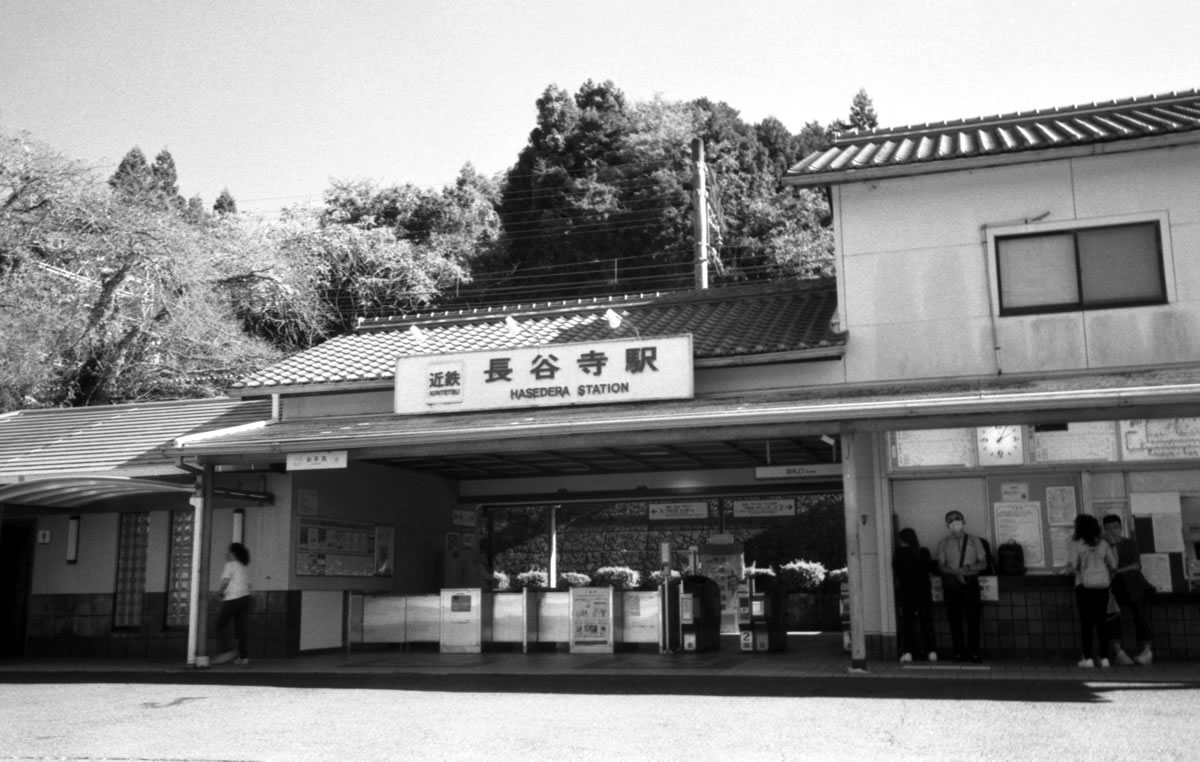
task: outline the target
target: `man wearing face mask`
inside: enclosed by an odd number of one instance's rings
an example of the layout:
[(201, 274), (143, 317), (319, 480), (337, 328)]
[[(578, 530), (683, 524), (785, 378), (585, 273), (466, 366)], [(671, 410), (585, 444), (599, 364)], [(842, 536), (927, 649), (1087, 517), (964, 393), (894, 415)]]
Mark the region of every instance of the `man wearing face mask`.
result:
[[(963, 513), (952, 509), (945, 517), (949, 532), (938, 544), (935, 556), (942, 581), (944, 600), (952, 636), (954, 661), (962, 661), (967, 658), (976, 663), (981, 662), (980, 640), (981, 598), (978, 576), (986, 567), (986, 554), (980, 538), (966, 534)], [(966, 638), (964, 639), (964, 621), (966, 628)]]

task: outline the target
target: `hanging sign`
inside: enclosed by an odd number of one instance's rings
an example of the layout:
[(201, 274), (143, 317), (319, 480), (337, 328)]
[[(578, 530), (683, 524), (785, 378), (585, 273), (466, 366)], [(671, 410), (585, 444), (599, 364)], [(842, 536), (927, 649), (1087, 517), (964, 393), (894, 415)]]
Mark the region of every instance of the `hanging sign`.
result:
[(648, 520), (707, 520), (709, 516), (709, 505), (707, 501), (697, 501), (695, 502), (650, 503), (648, 507)]
[(545, 345), (449, 354), (400, 357), (396, 365), (394, 407), (397, 414), (443, 413), (511, 408), (528, 408), (692, 398), (694, 390), (692, 336), (684, 335)]
[(843, 470), (842, 463), (828, 464), (787, 465), (755, 467), (755, 476), (756, 480), (779, 479), (785, 479), (801, 477), (841, 477)]
[(785, 499), (747, 500), (733, 500), (733, 517), (738, 518), (755, 518), (796, 516), (796, 502), (792, 497)]
[(348, 461), (348, 452), (344, 450), (331, 451), (300, 453), (288, 453), (286, 467), (288, 471), (324, 469), (343, 469), (347, 467)]

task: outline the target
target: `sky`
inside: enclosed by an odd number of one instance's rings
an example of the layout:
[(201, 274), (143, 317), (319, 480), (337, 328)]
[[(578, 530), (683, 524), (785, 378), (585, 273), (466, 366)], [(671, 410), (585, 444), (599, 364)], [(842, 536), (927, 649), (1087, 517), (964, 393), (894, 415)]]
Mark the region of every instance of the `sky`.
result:
[(175, 159), (183, 196), (200, 195), (208, 206), (227, 187), (242, 209), (269, 214), (294, 204), (318, 204), (331, 179), (369, 178), (383, 185), (406, 183), (435, 188), (451, 183), (467, 161), (489, 176), (513, 165), (536, 121), (536, 99), (551, 83), (574, 93), (586, 80), (611, 80), (631, 101), (707, 99), (726, 102), (751, 123), (773, 115), (794, 133), (812, 120), (825, 124), (847, 115), (852, 97), (863, 87), (872, 99), (881, 126), (898, 126), (1077, 104), (1200, 88), (1200, 4), (1192, 0), (1006, 0), (998, 4), (973, 0), (761, 0), (660, 2), (656, 0), (236, 0), (0, 0), (0, 131), (24, 131), (108, 177), (127, 150), (138, 145), (150, 160), (165, 147)]

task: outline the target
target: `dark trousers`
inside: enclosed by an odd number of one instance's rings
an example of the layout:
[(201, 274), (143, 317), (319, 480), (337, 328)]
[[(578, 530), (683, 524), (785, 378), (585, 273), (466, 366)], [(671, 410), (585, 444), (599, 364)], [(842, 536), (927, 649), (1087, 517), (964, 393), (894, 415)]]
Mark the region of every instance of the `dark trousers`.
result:
[(1093, 658), (1093, 649), (1095, 642), (1099, 640), (1100, 652), (1096, 658), (1107, 658), (1109, 651), (1109, 631), (1106, 625), (1108, 601), (1110, 593), (1108, 588), (1088, 588), (1081, 585), (1075, 588), (1077, 604), (1079, 610), (1080, 622), (1081, 652), (1084, 658)]
[[(950, 587), (943, 584), (944, 599), (952, 638), (955, 657), (971, 656), (975, 657), (980, 655), (980, 626), (982, 610), (981, 593), (977, 577), (967, 576), (965, 587)], [(967, 635), (964, 640), (964, 623)]]
[[(1150, 621), (1149, 612), (1149, 602), (1143, 597), (1136, 601), (1122, 601), (1118, 598), (1122, 614), (1129, 613), (1134, 623), (1137, 648), (1151, 643), (1153, 639), (1153, 632)], [(1121, 633), (1121, 619), (1117, 618), (1111, 634), (1112, 640), (1118, 643), (1122, 640)]]
[(900, 630), (902, 647), (900, 651), (918, 655), (936, 651), (932, 612), (932, 601), (900, 599)]
[(221, 639), (223, 652), (235, 650), (228, 646), (226, 630), (232, 620), (237, 646), (238, 658), (248, 658), (247, 645), (247, 624), (251, 600), (250, 596), (244, 596), (239, 598), (223, 601), (218, 616), (215, 627), (217, 632)]

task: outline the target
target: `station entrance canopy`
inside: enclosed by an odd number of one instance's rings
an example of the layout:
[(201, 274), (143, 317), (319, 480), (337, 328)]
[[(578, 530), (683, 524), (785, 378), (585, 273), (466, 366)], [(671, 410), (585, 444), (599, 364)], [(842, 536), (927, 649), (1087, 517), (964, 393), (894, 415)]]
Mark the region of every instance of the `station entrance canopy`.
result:
[(622, 405), (493, 411), (450, 415), (352, 416), (261, 423), (177, 438), (168, 450), (185, 459), (226, 465), (284, 461), (289, 453), (346, 449), (352, 459), (381, 461), (460, 479), (550, 475), (572, 475), (835, 462), (829, 440), (848, 431), (883, 431), (1009, 423), (1031, 424), (1200, 415), (1200, 369), (1045, 378), (1000, 377), (957, 383), (915, 383), (794, 390), (731, 397), (637, 403)]
[(14, 412), (0, 416), (0, 505), (6, 506), (5, 516), (11, 518), (28, 509), (39, 512), (72, 511), (109, 500), (154, 496), (191, 494), (195, 476), (163, 449), (174, 437), (225, 428), (267, 418), (270, 413), (270, 401), (245, 401), (223, 398), (218, 399), (159, 402), (63, 409), (44, 409)]

